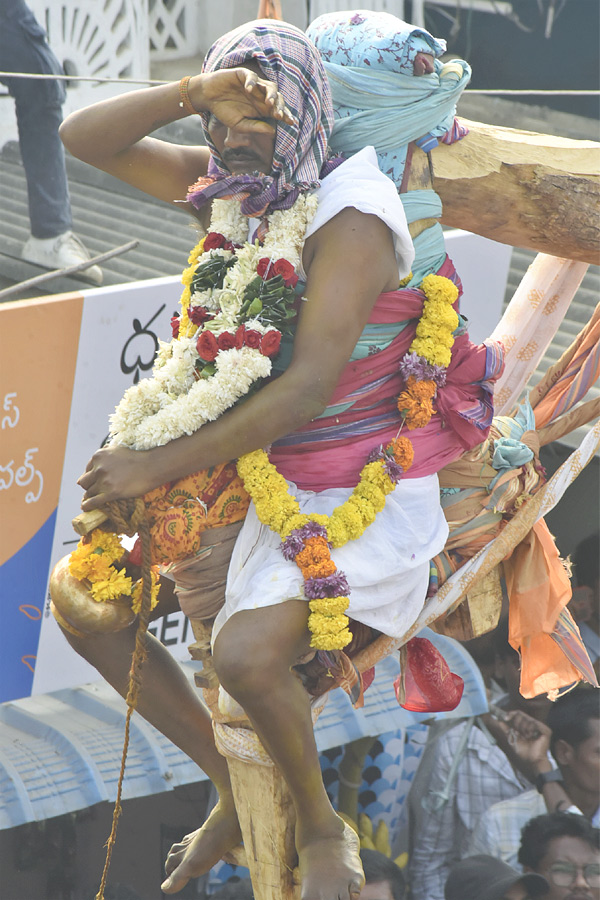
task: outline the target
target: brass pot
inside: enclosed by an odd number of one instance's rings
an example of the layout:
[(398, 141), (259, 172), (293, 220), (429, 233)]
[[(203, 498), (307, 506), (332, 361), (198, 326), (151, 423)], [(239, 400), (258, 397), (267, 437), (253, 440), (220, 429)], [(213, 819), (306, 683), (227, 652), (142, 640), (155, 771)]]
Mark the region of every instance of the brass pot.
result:
[(116, 600), (98, 602), (93, 599), (84, 582), (77, 579), (69, 573), (69, 556), (65, 556), (57, 563), (51, 575), (49, 589), (52, 602), (51, 608), (58, 622), (69, 631), (77, 635), (111, 633), (119, 631), (127, 627), (135, 620), (136, 614), (131, 610), (131, 597), (122, 597)]

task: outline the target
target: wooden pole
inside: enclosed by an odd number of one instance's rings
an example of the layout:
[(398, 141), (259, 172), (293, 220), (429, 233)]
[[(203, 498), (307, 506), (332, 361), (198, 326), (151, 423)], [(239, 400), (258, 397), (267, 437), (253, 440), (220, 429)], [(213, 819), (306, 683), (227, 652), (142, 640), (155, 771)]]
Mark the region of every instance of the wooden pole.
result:
[(559, 257), (595, 264), (600, 263), (600, 144), (592, 141), (580, 141), (461, 120), (469, 129), (469, 134), (455, 144), (438, 146), (430, 154), (434, 188), (440, 195), (443, 205), (442, 223), (469, 231), (503, 243)]
[(246, 854), (247, 861), (256, 900), (300, 900), (300, 889), (294, 877), (294, 864), (296, 860), (294, 841), (295, 810), (286, 783), (276, 766), (265, 766), (228, 756), (227, 761)]
[(218, 680), (214, 671), (210, 646), (212, 622), (191, 618), (190, 623), (196, 640), (189, 648), (192, 658), (203, 662), (203, 670), (195, 675), (196, 684), (203, 689), (204, 699), (211, 713), (217, 736), (217, 747), (227, 760), (243, 841), (243, 854), (237, 853), (236, 863), (249, 867), (255, 900), (300, 900), (300, 890), (295, 875), (297, 857), (294, 841), (295, 812), (292, 800), (283, 776), (267, 755), (241, 709), (238, 713), (220, 708)]

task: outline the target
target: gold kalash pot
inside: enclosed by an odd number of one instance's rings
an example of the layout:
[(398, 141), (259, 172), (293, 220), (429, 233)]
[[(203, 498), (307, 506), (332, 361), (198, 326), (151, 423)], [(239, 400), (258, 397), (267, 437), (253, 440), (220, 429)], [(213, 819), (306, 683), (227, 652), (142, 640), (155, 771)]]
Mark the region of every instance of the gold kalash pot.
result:
[(111, 633), (119, 631), (131, 624), (137, 615), (131, 610), (131, 597), (123, 597), (116, 600), (95, 601), (91, 595), (85, 581), (80, 581), (69, 573), (69, 555), (60, 560), (53, 570), (50, 579), (51, 610), (58, 623), (66, 630), (77, 636)]

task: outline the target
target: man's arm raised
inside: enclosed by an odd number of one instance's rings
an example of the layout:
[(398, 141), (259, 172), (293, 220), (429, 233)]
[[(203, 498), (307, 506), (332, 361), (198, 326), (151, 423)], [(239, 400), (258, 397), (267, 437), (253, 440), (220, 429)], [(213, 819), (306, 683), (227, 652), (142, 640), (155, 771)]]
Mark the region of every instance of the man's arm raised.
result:
[[(207, 147), (177, 145), (148, 136), (156, 129), (190, 115), (180, 104), (179, 82), (134, 91), (103, 101), (72, 113), (61, 125), (60, 135), (66, 147), (73, 155), (161, 200), (173, 203), (184, 209), (190, 207), (180, 202), (186, 196), (189, 185), (208, 172), (209, 151)], [(199, 112), (213, 112), (224, 124), (235, 125), (238, 129), (257, 132), (274, 131), (265, 118), (289, 122), (294, 122), (275, 84), (260, 78), (255, 72), (243, 67), (193, 76), (187, 85), (190, 103)]]
[(302, 426), (322, 412), (331, 396), (379, 294), (397, 288), (398, 274), (391, 233), (385, 224), (376, 217), (348, 208), (338, 214), (307, 241), (305, 256), (308, 278), (295, 339), (292, 362), (286, 372), (248, 399), (190, 436), (180, 438), (162, 447), (146, 451), (134, 451), (119, 447), (104, 447), (95, 453), (79, 483), (86, 491), (82, 505), (84, 511), (97, 508), (114, 499), (138, 496), (165, 482), (240, 456), (270, 443)]

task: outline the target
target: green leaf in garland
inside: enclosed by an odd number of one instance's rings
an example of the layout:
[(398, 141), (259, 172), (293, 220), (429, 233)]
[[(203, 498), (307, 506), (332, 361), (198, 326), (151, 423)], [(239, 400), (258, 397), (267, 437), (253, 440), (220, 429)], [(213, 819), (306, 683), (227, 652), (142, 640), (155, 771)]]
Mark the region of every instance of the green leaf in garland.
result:
[(212, 363), (205, 363), (203, 364), (201, 363), (196, 365), (196, 369), (200, 377), (208, 379), (209, 378), (216, 373), (216, 366)]
[(250, 318), (254, 318), (259, 316), (263, 309), (263, 304), (261, 300), (257, 297), (252, 300), (249, 306), (247, 312), (247, 316)]
[(232, 255), (228, 260), (221, 255), (211, 256), (211, 259), (199, 266), (193, 276), (191, 284), (191, 292), (202, 291), (212, 288), (221, 288), (223, 283), (226, 272), (230, 268), (236, 263), (236, 257)]

